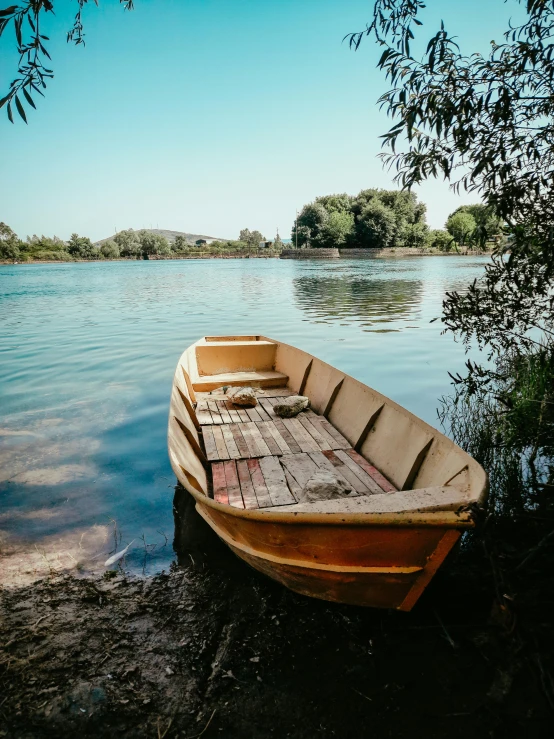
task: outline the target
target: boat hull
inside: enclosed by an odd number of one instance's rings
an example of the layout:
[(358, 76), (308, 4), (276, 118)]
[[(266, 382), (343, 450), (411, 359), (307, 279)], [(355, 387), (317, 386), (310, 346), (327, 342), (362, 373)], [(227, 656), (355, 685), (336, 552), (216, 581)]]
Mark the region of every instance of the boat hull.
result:
[(280, 522), (238, 517), (207, 504), (197, 497), (196, 509), (201, 516), (236, 555), (252, 567), (298, 593), (320, 599), (362, 606), (410, 611), (439, 567), (459, 539), (461, 533), (446, 516), (431, 525), (414, 521), (408, 525), (401, 520), (375, 521), (373, 525), (342, 521), (335, 516), (324, 522), (284, 520)]

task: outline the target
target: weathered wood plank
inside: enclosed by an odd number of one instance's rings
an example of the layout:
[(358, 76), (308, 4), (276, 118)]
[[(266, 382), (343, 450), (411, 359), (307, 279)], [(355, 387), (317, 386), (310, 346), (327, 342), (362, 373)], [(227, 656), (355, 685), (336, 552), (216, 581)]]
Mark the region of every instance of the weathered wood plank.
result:
[(279, 455), (279, 456), (283, 453), (279, 445), (272, 435), (268, 427), (269, 422), (260, 422), (256, 424), (264, 440), (272, 455)]
[(369, 495), (374, 494), (382, 494), (383, 490), (368, 473), (351, 458), (348, 453), (343, 450), (336, 450), (335, 453), (338, 458), (343, 461), (345, 465), (351, 469), (354, 474), (358, 476), (361, 481), (369, 488)]
[(250, 421), (250, 419), (248, 415), (244, 409), (237, 409), (237, 414), (238, 412), (240, 420), (242, 423), (246, 423)]
[(342, 448), (343, 444), (339, 444), (333, 436), (331, 436), (320, 421), (326, 420), (321, 417), (313, 413), (309, 415), (305, 413), (302, 414), (305, 421), (309, 422), (314, 427), (330, 446), (331, 449)]
[(237, 469), (244, 506), (247, 509), (254, 509), (258, 508), (258, 502), (251, 479), (250, 473), (247, 462), (246, 460), (241, 460), (237, 462)]
[(249, 452), (248, 456), (253, 458), (257, 457), (262, 456), (253, 435), (251, 428), (251, 422), (247, 423), (240, 424), (241, 431), (245, 441), (248, 447)]
[(397, 488), (389, 481), (372, 465), (353, 449), (349, 449), (345, 451), (352, 459), (370, 475), (384, 492), (398, 492)]
[(225, 474), (224, 463), (220, 462), (211, 464), (213, 488), (213, 492), (214, 500), (223, 504), (228, 504), (229, 502), (227, 491), (227, 486)]
[(229, 414), (232, 423), (240, 423), (241, 419), (239, 414), (237, 410), (233, 406), (230, 400), (225, 401), (225, 406)]
[(238, 448), (230, 425), (221, 425), (221, 429), (229, 455), (231, 459), (240, 459), (242, 455)]
[(263, 456), (270, 455), (271, 453), (269, 448), (260, 432), (256, 423), (251, 422), (251, 423), (245, 425), (249, 430), (260, 452), (260, 455)]
[(260, 466), (268, 491), (269, 495), (274, 506), (295, 504), (296, 500), (287, 485), (283, 469), (280, 464), (278, 458), (271, 456), (259, 459)]
[(218, 459), (218, 452), (213, 433), (213, 426), (203, 426), (202, 431), (202, 435), (207, 459), (211, 461)]
[(287, 443), (280, 433), (275, 425), (272, 421), (266, 423), (266, 427), (269, 432), (275, 440), (279, 447), (282, 454), (291, 454), (292, 451)]
[(271, 403), (269, 398), (260, 398), (259, 403), (262, 407), (268, 416), (270, 420), (273, 420), (275, 416), (273, 409), (273, 405)]
[(250, 451), (241, 431), (242, 424), (232, 424), (231, 429), (232, 433), (240, 453), (241, 458), (246, 459), (250, 458)]
[(288, 486), (296, 501), (297, 502), (305, 502), (306, 498), (302, 490), (296, 481), (287, 469), (284, 469), (285, 478)]
[(245, 408), (245, 410), (251, 422), (258, 422), (262, 420), (261, 416), (258, 412), (257, 408)]
[(316, 426), (317, 425), (311, 423), (309, 418), (306, 418), (302, 413), (296, 418), (299, 422), (315, 441), (321, 450), (329, 450), (333, 449), (333, 445), (328, 441)]
[(265, 397), (269, 398), (274, 397), (279, 397), (292, 395), (296, 394), (290, 388), (282, 386), (283, 387), (268, 388), (264, 388), (263, 392)]
[(311, 435), (308, 434), (300, 422), (295, 418), (286, 418), (282, 419), (284, 424), (296, 441), (302, 452), (313, 452), (318, 451), (321, 449)]
[(275, 427), (279, 433), (290, 449), (291, 453), (296, 454), (301, 452), (300, 448), (284, 424), (282, 419), (275, 417), (273, 423)]
[(336, 443), (335, 448), (338, 448), (346, 450), (352, 448), (350, 443), (330, 422), (323, 418), (314, 414), (316, 419), (309, 418), (313, 423), (314, 419), (331, 437), (335, 439)]
[(271, 498), (268, 492), (260, 466), (258, 459), (249, 459), (247, 463), (256, 496), (258, 503), (258, 507), (262, 508), (265, 507), (270, 507), (272, 504)]
[(218, 458), (224, 460), (228, 460), (230, 456), (226, 446), (220, 426), (215, 425), (211, 427), (214, 437), (215, 443), (217, 448)]
[(302, 490), (307, 482), (318, 468), (316, 464), (308, 454), (301, 453), (288, 456), (281, 457), (281, 464), (291, 475)]
[(367, 485), (360, 480), (361, 479), (335, 455), (334, 451), (326, 451), (322, 453), (332, 464), (335, 468), (335, 471), (340, 473), (348, 482), (356, 492), (363, 494), (368, 494), (370, 491)]
[[(339, 467), (331, 462), (327, 456), (328, 452), (318, 452), (309, 454), (311, 458), (319, 468), (327, 470), (331, 472), (344, 482), (348, 487), (352, 489), (352, 495), (358, 495), (360, 493), (352, 482), (350, 478), (342, 473), (342, 467)], [(358, 485), (361, 487), (362, 483), (353, 475), (351, 476), (356, 480)]]
[(225, 424), (229, 424), (233, 422), (230, 415), (226, 408), (226, 401), (217, 401), (217, 406), (220, 414), (224, 423)]
[(242, 496), (235, 461), (224, 462), (225, 475), (227, 486), (227, 490), (229, 505), (239, 508), (245, 508)]
[(271, 419), (270, 415), (268, 414), (260, 402), (256, 408), (256, 409), (262, 421), (270, 421)]
[(223, 424), (223, 420), (220, 415), (216, 400), (207, 401), (208, 408), (212, 416), (212, 420), (213, 424), (219, 425)]
[(212, 425), (213, 422), (211, 414), (209, 410), (204, 410), (200, 411), (197, 411), (196, 415), (201, 426)]

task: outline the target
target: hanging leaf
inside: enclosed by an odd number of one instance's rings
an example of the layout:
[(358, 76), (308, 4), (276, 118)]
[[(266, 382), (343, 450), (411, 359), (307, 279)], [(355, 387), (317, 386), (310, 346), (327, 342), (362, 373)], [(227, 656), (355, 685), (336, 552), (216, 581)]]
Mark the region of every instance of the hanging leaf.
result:
[(17, 95), (15, 97), (16, 106), (20, 116), (27, 125), (27, 120), (25, 112), (23, 107)]

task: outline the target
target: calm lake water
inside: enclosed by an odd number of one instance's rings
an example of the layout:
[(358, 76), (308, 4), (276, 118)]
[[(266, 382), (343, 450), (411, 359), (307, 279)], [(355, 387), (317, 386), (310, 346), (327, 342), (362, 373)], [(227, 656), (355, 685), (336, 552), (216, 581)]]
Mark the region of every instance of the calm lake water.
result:
[(109, 552), (136, 539), (126, 562), (133, 571), (152, 573), (165, 568), (174, 557), (172, 500), (175, 481), (166, 455), (166, 428), (169, 396), (175, 364), (184, 348), (204, 334), (260, 333), (295, 344), (381, 391), (435, 426), (438, 399), (450, 390), (448, 372), (463, 368), (464, 349), (430, 320), (439, 315), (445, 291), (463, 287), (483, 272), (486, 257), (428, 257), (391, 260), (344, 260), (328, 262), (269, 260), (215, 260), (0, 266), (0, 579), (8, 581), (77, 565), (87, 568), (103, 562)]

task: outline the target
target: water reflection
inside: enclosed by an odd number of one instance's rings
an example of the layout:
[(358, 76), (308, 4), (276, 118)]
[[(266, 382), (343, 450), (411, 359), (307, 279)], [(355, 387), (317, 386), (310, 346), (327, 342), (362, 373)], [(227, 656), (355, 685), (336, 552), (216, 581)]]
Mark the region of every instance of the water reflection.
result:
[[(327, 275), (323, 273), (296, 278), (293, 282), (294, 296), (299, 307), (315, 322), (355, 320), (365, 327), (370, 327), (412, 317), (417, 312), (421, 302), (423, 290), (422, 280), (408, 279), (379, 279), (372, 275), (354, 277), (350, 274)], [(387, 330), (397, 330), (391, 327)]]

